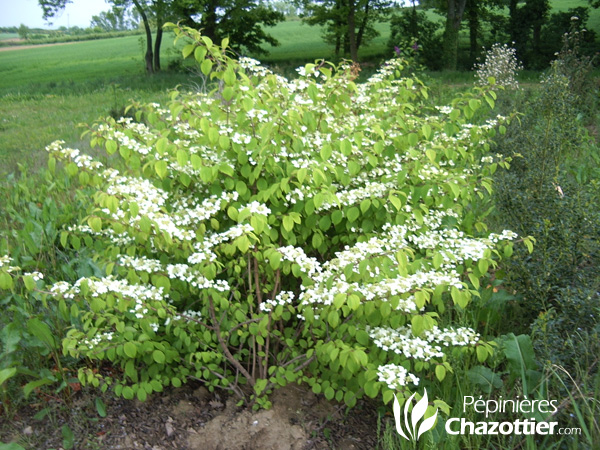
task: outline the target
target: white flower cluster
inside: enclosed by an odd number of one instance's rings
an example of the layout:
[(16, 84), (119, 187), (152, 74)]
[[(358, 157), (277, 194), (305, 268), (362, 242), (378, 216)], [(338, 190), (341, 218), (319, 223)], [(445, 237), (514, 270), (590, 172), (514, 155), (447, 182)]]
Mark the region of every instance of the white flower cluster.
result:
[(0, 256), (0, 268), (4, 268), (5, 271), (9, 273), (14, 272), (20, 270), (20, 268), (15, 266), (11, 266), (12, 259), (7, 255), (3, 256)]
[(470, 328), (462, 327), (456, 329), (448, 328), (442, 330), (435, 326), (430, 330), (426, 330), (424, 333), (425, 339), (429, 342), (435, 342), (447, 346), (459, 346), (474, 345), (480, 340), (480, 335)]
[(22, 275), (26, 276), (30, 276), (32, 277), (34, 281), (38, 281), (43, 280), (44, 276), (43, 274), (37, 271), (33, 271), (35, 272), (27, 272)]
[[(399, 302), (397, 310), (412, 313), (418, 311), (413, 293), (422, 290), (431, 290), (441, 285), (448, 289), (452, 288), (463, 289), (463, 283), (455, 267), (467, 260), (478, 261), (497, 241), (512, 238), (515, 234), (507, 231), (499, 235), (491, 235), (491, 239), (478, 239), (466, 237), (463, 233), (455, 229), (447, 229), (442, 227), (444, 217), (457, 215), (451, 211), (434, 211), (423, 218), (422, 224), (415, 221), (400, 225), (387, 225), (383, 227), (384, 232), (378, 237), (374, 237), (364, 242), (358, 242), (353, 246), (336, 253), (336, 257), (321, 264), (314, 258), (307, 256), (302, 249), (289, 246), (277, 249), (285, 260), (298, 264), (302, 272), (314, 281), (310, 286), (303, 285), (299, 299), (302, 304), (314, 306), (333, 304), (335, 297), (340, 294), (356, 294), (366, 301), (379, 300), (388, 301), (393, 298)], [(426, 269), (426, 265), (413, 273), (403, 274), (388, 271), (385, 277), (380, 272), (376, 258), (387, 258), (395, 263), (395, 253), (404, 248), (423, 252), (433, 248), (444, 257), (440, 270)], [(373, 266), (369, 265), (360, 282), (348, 282), (345, 271), (348, 266), (352, 267), (353, 273), (360, 274), (359, 266), (362, 261), (375, 260)]]
[(491, 233), (488, 237), (488, 238), (491, 242), (495, 243), (499, 241), (509, 240), (513, 240), (517, 238), (518, 234), (510, 230), (503, 230), (501, 234), (499, 235), (495, 233)]
[(180, 313), (176, 313), (171, 321), (171, 317), (167, 317), (165, 320), (164, 325), (167, 326), (173, 322), (182, 321), (188, 322), (196, 320), (200, 320), (202, 316), (200, 311), (191, 310), (187, 310)]
[(124, 255), (119, 255), (119, 261), (123, 266), (130, 267), (138, 271), (142, 271), (150, 273), (166, 273), (167, 277), (171, 279), (178, 279), (188, 283), (192, 286), (199, 289), (206, 289), (211, 288), (222, 292), (226, 292), (230, 290), (229, 284), (224, 280), (209, 280), (198, 271), (185, 264), (170, 264), (163, 266), (160, 261), (149, 259), (145, 257), (137, 258)]
[(336, 195), (338, 202), (334, 204), (325, 201), (317, 210), (318, 211), (328, 210), (340, 204), (343, 205), (351, 205), (359, 203), (362, 200), (368, 198), (383, 198), (390, 190), (396, 187), (394, 183), (369, 182), (362, 186), (354, 189), (338, 191)]
[(257, 214), (265, 216), (268, 216), (271, 212), (270, 208), (269, 208), (265, 205), (256, 201), (253, 201), (244, 208), (243, 209), (247, 208), (250, 212), (252, 214)]
[(484, 86), (488, 84), (488, 78), (494, 77), (496, 81), (496, 85), (511, 89), (519, 89), (519, 84), (515, 77), (518, 71), (522, 69), (522, 65), (517, 58), (515, 49), (507, 46), (509, 45), (496, 43), (486, 52), (485, 61), (475, 65), (477, 84)]
[(411, 358), (425, 361), (429, 361), (432, 358), (440, 358), (444, 356), (440, 346), (433, 346), (428, 340), (414, 336), (410, 327), (402, 327), (398, 329), (394, 329), (387, 327), (379, 327), (367, 330), (375, 345), (385, 351), (389, 351), (403, 355), (407, 358)]
[(294, 293), (290, 291), (282, 291), (273, 299), (268, 299), (264, 301), (260, 304), (260, 310), (264, 312), (271, 312), (276, 306), (281, 305), (291, 304), (295, 297)]
[(127, 255), (119, 255), (118, 260), (120, 264), (126, 267), (130, 267), (138, 271), (141, 271), (149, 273), (159, 272), (163, 270), (163, 266), (160, 262), (156, 260), (150, 259), (144, 256), (138, 258), (136, 257), (131, 257)]
[(291, 246), (277, 248), (282, 255), (283, 259), (293, 262), (299, 265), (303, 273), (307, 273), (308, 277), (312, 278), (321, 273), (322, 270), (320, 265), (316, 258), (309, 257), (305, 254), (303, 249)]
[(82, 341), (83, 345), (91, 350), (93, 350), (97, 347), (102, 343), (108, 342), (112, 341), (114, 334), (113, 332), (105, 332), (101, 334), (97, 334), (91, 339), (86, 339)]
[(45, 148), (49, 153), (60, 158), (65, 158), (74, 162), (79, 168), (86, 169), (91, 171), (100, 169), (103, 165), (101, 162), (93, 160), (89, 155), (81, 154), (78, 149), (64, 148), (62, 146), (65, 142), (61, 140), (56, 140)]
[(432, 358), (440, 358), (444, 356), (441, 346), (461, 346), (474, 345), (480, 340), (480, 335), (472, 329), (464, 327), (453, 329), (454, 328), (439, 329), (436, 325), (432, 329), (424, 332), (422, 337), (418, 337), (413, 334), (410, 326), (404, 326), (397, 329), (393, 329), (388, 327), (378, 327), (367, 330), (375, 345), (385, 351), (391, 351), (397, 354), (402, 354), (407, 358), (420, 359), (418, 360), (428, 361)]
[(247, 57), (240, 57), (238, 60), (240, 67), (246, 70), (249, 74), (254, 75), (259, 77), (263, 77), (273, 73), (271, 71), (262, 66), (260, 62), (254, 59)]
[(415, 385), (419, 384), (420, 379), (413, 374), (408, 372), (407, 369), (399, 365), (393, 364), (378, 366), (378, 381), (385, 383), (391, 390), (399, 391), (410, 382)]
[(81, 287), (82, 283), (86, 283), (88, 290), (88, 294), (92, 297), (100, 297), (107, 294), (115, 294), (125, 299), (133, 300), (134, 304), (128, 311), (133, 314), (139, 319), (143, 318), (149, 311), (145, 303), (152, 302), (158, 302), (162, 303), (168, 299), (167, 295), (163, 293), (163, 288), (157, 288), (153, 286), (133, 284), (129, 284), (128, 280), (116, 279), (111, 276), (99, 279), (91, 278), (81, 278), (72, 285), (64, 281), (58, 282), (50, 287), (50, 292), (53, 296), (72, 299), (81, 292)]

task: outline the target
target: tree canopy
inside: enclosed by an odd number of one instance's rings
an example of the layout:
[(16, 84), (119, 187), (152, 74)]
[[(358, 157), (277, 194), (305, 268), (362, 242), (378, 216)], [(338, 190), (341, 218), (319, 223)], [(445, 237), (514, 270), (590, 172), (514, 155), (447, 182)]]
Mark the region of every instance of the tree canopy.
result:
[[(145, 68), (149, 74), (161, 70), (160, 53), (164, 23), (168, 21), (180, 21), (192, 27), (202, 29), (203, 34), (216, 41), (227, 37), (239, 44), (235, 49), (239, 51), (243, 49), (256, 53), (266, 52), (259, 46), (265, 42), (275, 46), (279, 43), (263, 30), (263, 26), (272, 26), (284, 19), (283, 14), (257, 0), (107, 0), (112, 6), (114, 14), (129, 8), (134, 8), (143, 25), (146, 36)], [(43, 11), (43, 19), (50, 20), (74, 0), (37, 0)], [(152, 30), (155, 26), (155, 38)]]
[(334, 45), (336, 57), (342, 54), (349, 54), (353, 61), (358, 61), (358, 49), (365, 43), (379, 34), (374, 27), (375, 23), (382, 20), (388, 15), (392, 3), (388, 0), (299, 0), (298, 4), (303, 8), (302, 20), (306, 23), (312, 25), (320, 25), (324, 27), (324, 40)]

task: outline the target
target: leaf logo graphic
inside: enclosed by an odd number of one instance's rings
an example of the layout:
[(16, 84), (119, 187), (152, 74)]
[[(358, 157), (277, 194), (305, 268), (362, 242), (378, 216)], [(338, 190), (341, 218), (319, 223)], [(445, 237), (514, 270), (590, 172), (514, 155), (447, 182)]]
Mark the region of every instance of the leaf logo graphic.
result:
[(396, 429), (399, 434), (405, 439), (414, 441), (418, 440), (423, 433), (433, 428), (437, 417), (438, 410), (435, 411), (434, 415), (424, 420), (417, 429), (417, 425), (424, 416), (427, 409), (428, 401), (427, 392), (425, 388), (423, 397), (416, 404), (413, 408), (410, 414), (410, 425), (409, 422), (409, 408), (415, 395), (414, 392), (405, 404), (404, 411), (404, 423), (406, 430), (406, 434), (401, 424), (401, 411), (399, 402), (395, 394), (393, 407)]

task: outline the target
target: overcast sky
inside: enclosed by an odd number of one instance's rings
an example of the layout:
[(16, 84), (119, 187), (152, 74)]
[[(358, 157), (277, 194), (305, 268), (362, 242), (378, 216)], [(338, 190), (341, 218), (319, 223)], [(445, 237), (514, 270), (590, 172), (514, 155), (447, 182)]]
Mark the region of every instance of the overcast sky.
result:
[(101, 12), (110, 10), (111, 6), (103, 0), (74, 0), (66, 6), (65, 10), (58, 16), (52, 20), (52, 25), (48, 25), (42, 18), (43, 13), (38, 4), (38, 0), (0, 0), (0, 27), (18, 26), (24, 24), (31, 28), (58, 28), (62, 26), (68, 27), (69, 26), (89, 27), (92, 16), (97, 15)]

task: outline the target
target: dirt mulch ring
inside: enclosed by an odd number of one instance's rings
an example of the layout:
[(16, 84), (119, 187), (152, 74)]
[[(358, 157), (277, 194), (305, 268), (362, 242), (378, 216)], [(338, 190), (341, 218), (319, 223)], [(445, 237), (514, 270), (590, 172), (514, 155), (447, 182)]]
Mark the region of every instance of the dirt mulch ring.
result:
[(45, 403), (20, 411), (10, 421), (0, 416), (0, 442), (18, 442), (27, 449), (62, 449), (65, 441), (61, 430), (65, 424), (75, 437), (73, 449), (172, 450), (249, 450), (372, 449), (377, 446), (377, 414), (374, 403), (361, 402), (347, 414), (344, 407), (327, 401), (303, 386), (292, 385), (276, 390), (272, 396), (273, 407), (268, 410), (253, 411), (235, 406), (236, 399), (209, 392), (201, 385), (188, 385), (153, 395), (145, 402), (106, 398), (107, 416), (100, 419), (94, 403), (96, 392), (78, 393), (70, 408), (56, 404), (50, 406), (50, 412), (40, 420), (33, 417), (49, 404)]

